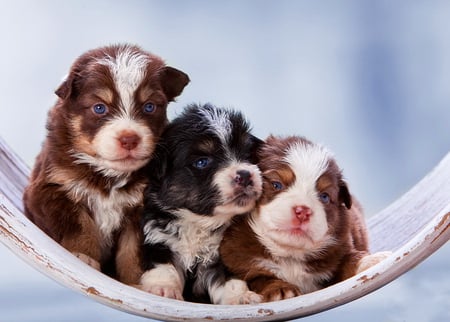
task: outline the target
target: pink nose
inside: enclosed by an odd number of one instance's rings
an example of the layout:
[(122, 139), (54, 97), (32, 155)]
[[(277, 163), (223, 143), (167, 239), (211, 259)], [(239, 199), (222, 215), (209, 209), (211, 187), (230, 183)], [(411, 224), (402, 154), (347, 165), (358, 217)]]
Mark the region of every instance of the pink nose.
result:
[(301, 221), (305, 221), (309, 220), (309, 219), (312, 214), (312, 212), (310, 208), (306, 206), (302, 205), (298, 206), (294, 206), (293, 209), (294, 215)]
[(135, 134), (127, 134), (119, 137), (118, 140), (120, 143), (121, 147), (128, 150), (132, 150), (136, 148), (140, 141), (140, 137)]

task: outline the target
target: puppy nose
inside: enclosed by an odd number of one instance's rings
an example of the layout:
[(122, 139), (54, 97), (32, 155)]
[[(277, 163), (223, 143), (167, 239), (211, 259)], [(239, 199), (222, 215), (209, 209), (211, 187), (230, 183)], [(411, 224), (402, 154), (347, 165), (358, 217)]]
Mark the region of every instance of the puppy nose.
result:
[(300, 205), (298, 206), (294, 206), (293, 209), (294, 214), (299, 220), (304, 221), (308, 220), (312, 213), (311, 209), (308, 207), (304, 205)]
[(245, 187), (250, 185), (253, 184), (253, 183), (251, 179), (251, 172), (247, 170), (239, 170), (236, 172), (236, 176), (234, 180), (238, 185)]
[(135, 134), (130, 134), (126, 135), (123, 135), (118, 138), (119, 141), (123, 149), (132, 150), (136, 148), (140, 141), (140, 137)]

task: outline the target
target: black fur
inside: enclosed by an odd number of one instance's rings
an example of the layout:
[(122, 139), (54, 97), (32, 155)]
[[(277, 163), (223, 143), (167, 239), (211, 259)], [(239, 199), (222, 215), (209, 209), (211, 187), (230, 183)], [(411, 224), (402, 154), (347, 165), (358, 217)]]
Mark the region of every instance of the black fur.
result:
[[(145, 270), (151, 270), (158, 264), (171, 264), (176, 267), (178, 272), (183, 272), (185, 283), (183, 294), (184, 300), (203, 302), (210, 302), (209, 287), (214, 284), (221, 285), (226, 281), (225, 270), (219, 258), (217, 240), (228, 226), (231, 219), (217, 227), (211, 227), (204, 242), (212, 244), (208, 263), (193, 259), (190, 267), (185, 267), (180, 258), (181, 254), (174, 251), (175, 244), (180, 243), (181, 235), (187, 228), (182, 226), (188, 224), (178, 210), (182, 209), (194, 214), (195, 218), (209, 217), (213, 221), (215, 207), (221, 206), (222, 199), (221, 190), (214, 182), (214, 177), (218, 171), (228, 168), (232, 161), (250, 165), (255, 163), (256, 152), (262, 141), (251, 134), (249, 126), (240, 112), (223, 109), (218, 109), (210, 105), (191, 105), (166, 128), (157, 147), (152, 160), (146, 170), (150, 181), (144, 193), (144, 207), (143, 226), (146, 242), (143, 248)], [(237, 205), (244, 205), (259, 198), (260, 187), (253, 187), (261, 181), (254, 182), (255, 176), (259, 176), (259, 171), (250, 173), (246, 170), (236, 170), (234, 185), (245, 192), (233, 202)], [(212, 126), (211, 120), (204, 116), (215, 115), (229, 125), (228, 131)], [(228, 133), (226, 142), (220, 137), (220, 131)], [(197, 222), (188, 221), (190, 225), (196, 225)], [(205, 226), (199, 226), (198, 229), (205, 230)]]

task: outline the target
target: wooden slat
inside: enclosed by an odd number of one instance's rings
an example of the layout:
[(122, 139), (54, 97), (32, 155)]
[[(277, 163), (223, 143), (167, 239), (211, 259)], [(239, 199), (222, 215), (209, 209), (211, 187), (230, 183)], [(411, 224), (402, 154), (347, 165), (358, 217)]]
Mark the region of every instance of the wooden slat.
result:
[(198, 321), (247, 319), (251, 321), (285, 320), (312, 314), (352, 301), (388, 283), (419, 263), (450, 239), (450, 152), (433, 171), (407, 193), (386, 209), (368, 220), (373, 250), (394, 250), (393, 255), (377, 265), (354, 277), (325, 289), (288, 300), (254, 305), (231, 306), (198, 304), (176, 301), (148, 294), (120, 283), (94, 270), (77, 259), (43, 233), (23, 215), (21, 198), (29, 170), (26, 166), (0, 138), (0, 240), (12, 251), (38, 270), (66, 286), (111, 307), (141, 316), (170, 321), (181, 321), (192, 319)]

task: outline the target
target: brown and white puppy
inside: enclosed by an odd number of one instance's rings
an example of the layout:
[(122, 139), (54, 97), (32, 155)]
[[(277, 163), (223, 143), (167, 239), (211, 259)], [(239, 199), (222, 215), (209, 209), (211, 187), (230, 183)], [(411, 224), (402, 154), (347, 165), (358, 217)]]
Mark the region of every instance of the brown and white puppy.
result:
[(146, 181), (140, 170), (150, 159), (161, 134), (167, 123), (166, 109), (169, 102), (180, 94), (189, 81), (188, 76), (179, 70), (166, 66), (162, 59), (135, 46), (125, 44), (97, 48), (83, 54), (74, 63), (67, 77), (55, 92), (59, 98), (49, 113), (47, 123), (47, 136), (36, 162), (24, 195), (25, 213), (31, 220), (57, 242), (91, 266), (109, 274), (126, 283), (137, 283), (141, 274), (139, 250), (142, 240), (140, 226), (140, 212), (143, 202), (143, 191)]
[(259, 152), (259, 166), (263, 176), (263, 193), (258, 206), (249, 217), (241, 217), (226, 231), (220, 250), (223, 262), (231, 272), (248, 283), (250, 289), (262, 295), (267, 302), (292, 297), (317, 290), (352, 276), (369, 263), (374, 264), (386, 256), (369, 255), (366, 229), (361, 208), (352, 197), (335, 160), (328, 150), (301, 137), (278, 138), (270, 136)]

